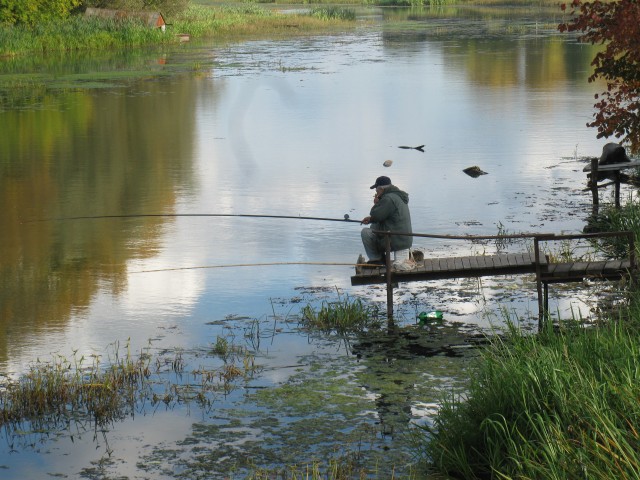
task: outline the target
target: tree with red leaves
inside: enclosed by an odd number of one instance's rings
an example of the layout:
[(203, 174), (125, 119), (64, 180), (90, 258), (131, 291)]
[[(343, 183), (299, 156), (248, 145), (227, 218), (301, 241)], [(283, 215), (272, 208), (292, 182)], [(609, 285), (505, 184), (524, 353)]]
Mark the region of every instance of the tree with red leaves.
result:
[[(595, 95), (597, 111), (594, 115), (595, 120), (587, 125), (598, 129), (598, 138), (614, 136), (620, 138), (622, 143), (629, 143), (632, 152), (640, 152), (640, 2), (636, 0), (620, 0), (608, 2), (599, 1), (585, 2), (574, 0), (570, 6), (571, 20), (558, 26), (561, 32), (580, 32), (580, 40), (593, 44), (602, 44), (605, 48), (596, 55), (592, 62), (595, 71), (589, 78), (590, 83), (600, 77), (606, 81), (607, 90), (600, 94)], [(567, 5), (562, 3), (561, 8), (566, 11)]]

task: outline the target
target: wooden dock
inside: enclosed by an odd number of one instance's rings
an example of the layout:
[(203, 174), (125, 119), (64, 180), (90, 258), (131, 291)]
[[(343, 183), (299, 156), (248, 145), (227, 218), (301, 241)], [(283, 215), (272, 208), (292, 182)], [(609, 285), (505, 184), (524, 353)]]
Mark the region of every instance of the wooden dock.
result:
[[(487, 255), (426, 259), (416, 262), (416, 267), (409, 271), (394, 271), (392, 277), (395, 282), (423, 281), (471, 277), (526, 274), (536, 273), (536, 265), (534, 255), (529, 253), (521, 254)], [(356, 275), (351, 277), (351, 285), (362, 285), (386, 283), (386, 267), (356, 266)]]
[(599, 177), (600, 172), (609, 175), (615, 187), (614, 195), (616, 208), (620, 208), (621, 171), (633, 168), (640, 168), (640, 161), (634, 161), (611, 164), (599, 165), (598, 158), (594, 157), (589, 165), (584, 167), (582, 172), (586, 172), (588, 180), (586, 188), (592, 190), (593, 216), (597, 215), (599, 208), (599, 198), (598, 189), (611, 184), (598, 185)]
[[(416, 267), (409, 271), (392, 271), (393, 283), (476, 277), (510, 275), (535, 274), (537, 270), (534, 254), (524, 254), (485, 255), (479, 256), (457, 257), (426, 259), (416, 262)], [(628, 273), (632, 267), (629, 259), (619, 260), (604, 260), (587, 262), (581, 261), (571, 262), (549, 263), (545, 256), (540, 262), (540, 280), (544, 283), (559, 283), (580, 282), (586, 279), (612, 280), (619, 279)], [(386, 267), (357, 266), (355, 275), (351, 277), (351, 284), (355, 286), (386, 283)]]
[[(390, 319), (393, 315), (393, 287), (401, 282), (408, 282), (491, 276), (534, 274), (536, 278), (538, 298), (540, 326), (548, 313), (548, 284), (581, 282), (586, 279), (599, 280), (617, 280), (629, 275), (633, 279), (637, 269), (635, 258), (634, 236), (632, 232), (604, 232), (598, 233), (567, 235), (541, 234), (530, 234), (494, 236), (457, 236), (422, 234), (394, 234), (421, 237), (463, 239), (463, 240), (533, 238), (533, 252), (436, 258), (426, 258), (417, 262), (414, 269), (407, 271), (394, 270), (391, 266), (390, 251), (386, 251), (386, 266), (356, 265), (355, 275), (351, 277), (351, 284), (355, 286), (360, 285), (387, 284), (387, 314)], [(591, 261), (550, 261), (548, 256), (541, 252), (540, 242), (603, 238), (607, 237), (625, 237), (628, 244), (628, 257), (621, 259), (599, 259)], [(391, 232), (379, 232), (390, 238)]]

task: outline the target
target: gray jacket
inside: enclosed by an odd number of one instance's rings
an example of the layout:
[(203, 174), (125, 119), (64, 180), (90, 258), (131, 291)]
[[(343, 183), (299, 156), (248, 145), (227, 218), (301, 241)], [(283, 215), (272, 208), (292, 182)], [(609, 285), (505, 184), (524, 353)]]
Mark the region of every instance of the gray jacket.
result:
[[(384, 190), (378, 201), (371, 209), (370, 213), (371, 219), (371, 223), (376, 223), (371, 227), (375, 230), (379, 230), (395, 232), (412, 233), (412, 227), (410, 213), (408, 205), (409, 195), (392, 184)], [(413, 236), (391, 236), (391, 250), (394, 251), (407, 249), (411, 247), (413, 242)], [(379, 243), (380, 247), (384, 252), (386, 239), (384, 235), (379, 235)]]

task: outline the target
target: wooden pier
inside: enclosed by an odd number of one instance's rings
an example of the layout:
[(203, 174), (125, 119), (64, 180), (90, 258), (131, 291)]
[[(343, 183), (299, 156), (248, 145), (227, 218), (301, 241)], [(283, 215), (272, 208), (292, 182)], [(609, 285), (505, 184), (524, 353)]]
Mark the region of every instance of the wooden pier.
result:
[[(395, 283), (489, 276), (535, 274), (537, 287), (540, 325), (548, 313), (548, 285), (558, 283), (580, 282), (586, 279), (601, 280), (614, 280), (634, 274), (637, 269), (633, 233), (627, 231), (570, 235), (534, 234), (483, 236), (460, 236), (395, 233), (395, 235), (408, 235), (419, 237), (477, 240), (498, 239), (503, 240), (533, 238), (533, 252), (437, 258), (426, 258), (417, 262), (414, 269), (407, 271), (398, 271), (387, 267), (391, 265), (389, 249), (386, 253), (386, 266), (356, 265), (356, 275), (351, 277), (351, 285), (387, 284), (387, 314), (390, 319), (393, 315), (393, 290)], [(549, 256), (542, 253), (539, 242), (562, 241), (603, 238), (607, 237), (624, 237), (628, 244), (628, 255), (625, 259), (582, 261), (550, 261)], [(390, 232), (378, 232), (390, 239)]]
[[(587, 189), (591, 190), (592, 194), (592, 214), (597, 216), (599, 209), (599, 196), (598, 189), (613, 184), (615, 188), (614, 192), (615, 202), (615, 207), (620, 209), (621, 171), (623, 170), (640, 167), (640, 161), (633, 161), (611, 164), (599, 165), (597, 157), (594, 157), (590, 164), (583, 168), (583, 172), (587, 172)], [(598, 185), (600, 178), (600, 173), (611, 179), (611, 183)]]

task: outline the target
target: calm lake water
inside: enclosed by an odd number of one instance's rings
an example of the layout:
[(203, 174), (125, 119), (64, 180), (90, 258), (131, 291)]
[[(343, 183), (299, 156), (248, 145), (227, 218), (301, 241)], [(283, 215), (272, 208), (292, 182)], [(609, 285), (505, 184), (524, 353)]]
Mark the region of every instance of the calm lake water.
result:
[[(229, 43), (195, 42), (160, 51), (124, 52), (72, 59), (3, 61), (1, 75), (44, 78), (51, 87), (5, 92), (0, 100), (0, 201), (0, 370), (9, 376), (24, 373), (37, 360), (45, 362), (98, 355), (106, 361), (127, 344), (135, 355), (147, 348), (162, 363), (183, 354), (187, 367), (182, 375), (158, 372), (157, 385), (192, 382), (189, 371), (221, 368), (223, 361), (212, 349), (219, 337), (251, 354), (259, 368), (230, 391), (215, 392), (207, 409), (195, 404), (139, 404), (116, 421), (99, 428), (82, 419), (41, 432), (27, 424), (4, 429), (0, 443), (0, 476), (4, 479), (45, 478), (242, 478), (248, 468), (271, 467), (351, 456), (385, 474), (393, 464), (400, 474), (412, 463), (405, 434), (410, 423), (428, 423), (444, 391), (464, 389), (471, 333), (501, 322), (500, 308), (517, 314), (527, 329), (538, 321), (535, 287), (530, 278), (433, 282), (403, 286), (396, 291), (397, 331), (347, 340), (302, 332), (297, 322), (301, 308), (347, 297), (377, 302), (384, 311), (385, 289), (350, 286), (351, 266), (362, 251), (359, 223), (261, 218), (185, 216), (195, 214), (277, 215), (359, 219), (369, 214), (374, 178), (384, 174), (409, 193), (414, 232), (446, 234), (488, 234), (524, 232), (581, 232), (590, 211), (590, 192), (584, 192), (586, 156), (599, 156), (605, 141), (584, 125), (592, 118), (593, 95), (604, 87), (586, 82), (595, 50), (548, 28), (560, 18), (509, 11), (370, 11), (363, 14), (368, 21), (354, 31), (338, 35)], [(589, 315), (594, 291), (552, 288), (552, 310)], [(495, 250), (497, 245), (420, 239), (413, 245), (429, 255), (456, 255)], [(443, 309), (446, 323), (429, 333), (416, 327), (417, 311)], [(168, 213), (175, 216), (73, 219), (67, 218)], [(461, 171), (476, 164), (489, 174), (473, 179)], [(397, 148), (424, 145), (424, 152)]]

